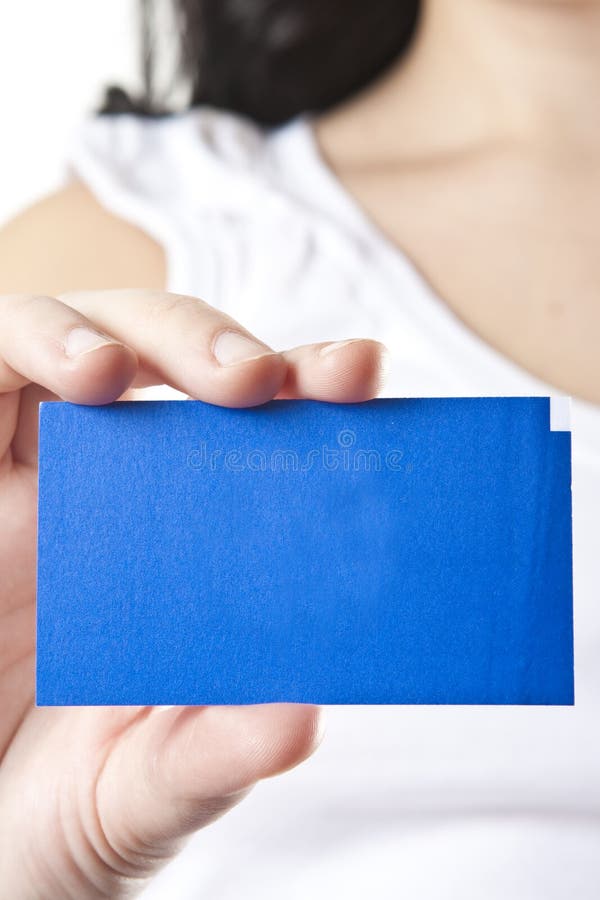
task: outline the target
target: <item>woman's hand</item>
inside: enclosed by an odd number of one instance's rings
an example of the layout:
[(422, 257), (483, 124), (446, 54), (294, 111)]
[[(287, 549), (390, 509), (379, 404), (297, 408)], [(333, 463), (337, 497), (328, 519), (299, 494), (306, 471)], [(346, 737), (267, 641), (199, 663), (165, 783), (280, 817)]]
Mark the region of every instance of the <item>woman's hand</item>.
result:
[(256, 781), (283, 771), (305, 759), (318, 743), (319, 719), (316, 707), (288, 703), (239, 707), (34, 708), (34, 628), (37, 438), (37, 403), (58, 397), (78, 403), (101, 404), (120, 398), (127, 389), (165, 382), (203, 401), (230, 406), (252, 406), (276, 397), (306, 397), (329, 401), (361, 401), (378, 393), (382, 346), (372, 341), (306, 346), (277, 354), (235, 322), (196, 299), (148, 291), (115, 291), (68, 294), (62, 297), (0, 296), (0, 731), (0, 891), (10, 900), (125, 896), (132, 893), (177, 851), (186, 835), (216, 818), (236, 803)]

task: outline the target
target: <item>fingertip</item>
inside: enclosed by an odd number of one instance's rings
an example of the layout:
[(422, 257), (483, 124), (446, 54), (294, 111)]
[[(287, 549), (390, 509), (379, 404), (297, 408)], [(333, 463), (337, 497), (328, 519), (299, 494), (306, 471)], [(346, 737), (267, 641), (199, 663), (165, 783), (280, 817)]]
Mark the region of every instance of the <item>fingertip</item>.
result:
[(186, 379), (190, 396), (219, 405), (235, 408), (251, 407), (266, 403), (277, 394), (286, 380), (287, 372), (287, 362), (281, 353), (270, 352), (223, 366), (213, 365), (209, 373), (203, 372), (202, 380), (196, 388), (190, 377)]
[(383, 344), (375, 340), (359, 339), (340, 342), (333, 346), (322, 348), (319, 355), (322, 378), (329, 386), (332, 393), (336, 393), (338, 402), (358, 402), (369, 399), (377, 395), (381, 389), (387, 368), (387, 350)]
[(302, 397), (324, 401), (345, 403), (365, 401), (374, 397), (380, 392), (386, 371), (386, 348), (378, 341), (367, 339), (351, 339), (332, 343), (295, 348), (286, 354), (289, 366), (288, 379), (282, 396), (293, 397)]
[(244, 767), (248, 775), (249, 783), (278, 775), (295, 767), (310, 757), (318, 747), (323, 737), (324, 729), (322, 709), (316, 705), (295, 703), (270, 703), (230, 709), (235, 719), (240, 751), (246, 761)]
[(241, 406), (253, 406), (260, 405), (273, 399), (285, 381), (287, 372), (287, 364), (282, 354), (278, 353), (269, 353), (243, 363), (239, 366), (240, 370), (239, 395), (235, 395), (234, 402), (230, 405)]
[(270, 777), (292, 769), (312, 756), (319, 747), (325, 737), (325, 715), (322, 707), (306, 704), (288, 704), (293, 708), (290, 712), (296, 721), (295, 727), (292, 732), (293, 738), (287, 746), (285, 751), (279, 758), (273, 770), (266, 777)]
[(112, 402), (120, 397), (133, 382), (138, 368), (137, 356), (131, 348), (116, 342), (107, 342), (72, 357), (65, 355), (61, 363), (59, 393), (62, 399), (75, 403), (87, 405), (100, 405)]
[(323, 736), (323, 721), (321, 709), (315, 705), (292, 703), (266, 703), (246, 706), (214, 706), (181, 710), (166, 717), (165, 729), (171, 740), (163, 744), (163, 750), (170, 758), (166, 768), (179, 776), (186, 763), (180, 753), (188, 754), (192, 748), (205, 748), (198, 761), (188, 760), (194, 769), (199, 766), (197, 783), (213, 783), (213, 793), (226, 795), (249, 788), (258, 781), (285, 772), (307, 759), (317, 748)]

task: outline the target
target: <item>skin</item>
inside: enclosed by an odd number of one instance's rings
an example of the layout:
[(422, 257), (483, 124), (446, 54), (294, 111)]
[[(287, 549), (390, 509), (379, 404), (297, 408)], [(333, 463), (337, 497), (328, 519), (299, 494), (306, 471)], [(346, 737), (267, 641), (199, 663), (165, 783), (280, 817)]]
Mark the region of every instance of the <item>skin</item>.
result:
[(600, 2), (590, 0), (429, 0), (412, 52), (380, 82), (315, 123), (322, 152), (342, 182), (381, 230), (408, 254), (438, 294), (466, 326), (525, 369), (568, 394), (600, 403), (600, 325), (598, 236), (600, 229), (600, 119), (596, 113), (600, 68)]
[[(319, 712), (314, 706), (286, 704), (217, 708), (81, 708), (37, 709), (33, 707), (36, 456), (36, 410), (41, 398), (59, 397), (80, 403), (105, 403), (121, 397), (128, 388), (166, 382), (194, 397), (221, 405), (250, 406), (277, 396), (299, 396), (330, 400), (362, 400), (378, 391), (381, 346), (369, 340), (299, 347), (284, 353), (273, 353), (236, 323), (196, 299), (152, 290), (126, 290), (73, 292), (54, 297), (19, 294), (4, 295), (0, 304), (0, 557), (0, 703), (0, 810), (4, 827), (10, 822), (10, 839), (0, 847), (0, 882), (10, 898), (74, 898), (126, 896), (181, 846), (182, 838), (232, 807), (257, 780), (282, 772), (306, 758), (319, 742)], [(72, 335), (80, 343), (89, 332), (101, 345), (70, 357)], [(214, 355), (240, 350), (249, 358), (220, 365)]]
[[(0, 842), (0, 884), (11, 899), (129, 896), (178, 849), (186, 836), (235, 805), (254, 783), (303, 761), (319, 743), (319, 711), (300, 705), (212, 708), (33, 709), (36, 412), (38, 400), (54, 396), (85, 403), (105, 403), (138, 386), (166, 382), (210, 403), (240, 406), (260, 403), (274, 396), (310, 397), (332, 401), (362, 400), (378, 392), (382, 345), (358, 339), (322, 354), (323, 344), (279, 352), (241, 342), (246, 359), (221, 366), (214, 355), (232, 340), (217, 341), (224, 332), (250, 337), (243, 327), (198, 301), (165, 294), (163, 251), (146, 235), (102, 210), (83, 186), (74, 184), (22, 214), (0, 232), (0, 662), (0, 821), (10, 824), (10, 841)], [(377, 84), (315, 123), (316, 136), (329, 165), (381, 229), (411, 256), (440, 295), (467, 326), (525, 368), (572, 394), (600, 403), (599, 305), (600, 119), (594, 114), (600, 70), (600, 4), (581, 0), (429, 0), (412, 54)], [(83, 327), (105, 334), (108, 343), (72, 358), (65, 354), (72, 331)]]

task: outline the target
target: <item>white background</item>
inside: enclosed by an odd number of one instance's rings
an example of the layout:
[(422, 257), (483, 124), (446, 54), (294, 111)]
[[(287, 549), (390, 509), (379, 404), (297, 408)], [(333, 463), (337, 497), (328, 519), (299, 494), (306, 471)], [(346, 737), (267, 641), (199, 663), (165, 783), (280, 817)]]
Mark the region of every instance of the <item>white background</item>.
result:
[(104, 85), (116, 82), (135, 89), (138, 84), (137, 0), (0, 0), (0, 223), (40, 196), (58, 187), (64, 175), (64, 160), (69, 138), (79, 121), (99, 103)]

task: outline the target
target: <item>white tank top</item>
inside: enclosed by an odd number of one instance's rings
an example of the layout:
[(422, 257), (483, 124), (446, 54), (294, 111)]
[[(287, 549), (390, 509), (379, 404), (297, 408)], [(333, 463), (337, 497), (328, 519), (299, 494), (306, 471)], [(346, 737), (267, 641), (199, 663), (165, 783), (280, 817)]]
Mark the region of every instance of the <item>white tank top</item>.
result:
[[(328, 898), (395, 900), (532, 900), (597, 900), (600, 893), (600, 409), (578, 401), (573, 405), (576, 707), (331, 707), (325, 741), (312, 759), (288, 774), (262, 783), (232, 812), (194, 837), (180, 856), (145, 890), (143, 897), (173, 900), (323, 900)], [(410, 262), (369, 221), (318, 156), (309, 121), (303, 118), (269, 134), (230, 114), (204, 109), (156, 122), (126, 116), (91, 120), (74, 139), (71, 167), (109, 210), (150, 233), (166, 249), (169, 290), (197, 295), (236, 318), (275, 348), (359, 336), (383, 340), (391, 351), (392, 365), (385, 392), (389, 396), (547, 394), (553, 390), (483, 343), (437, 298)]]

